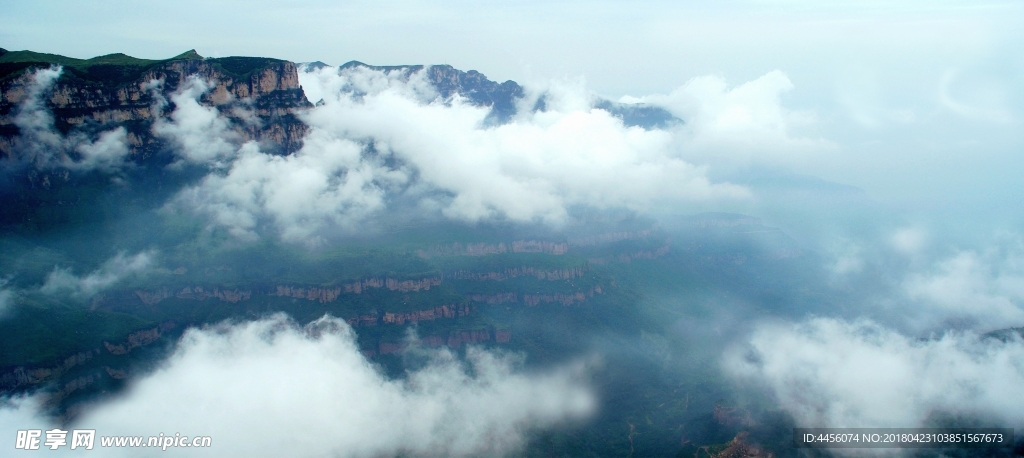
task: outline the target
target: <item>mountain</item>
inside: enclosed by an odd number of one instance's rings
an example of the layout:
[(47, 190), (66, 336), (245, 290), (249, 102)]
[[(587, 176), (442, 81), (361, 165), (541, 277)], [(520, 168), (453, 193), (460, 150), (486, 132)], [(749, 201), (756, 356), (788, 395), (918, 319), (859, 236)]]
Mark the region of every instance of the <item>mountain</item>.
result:
[[(594, 369), (593, 384), (611, 400), (590, 424), (537, 440), (539, 455), (582, 456), (628, 455), (636, 446), (635, 456), (672, 456), (684, 446), (714, 444), (723, 450), (759, 451), (738, 432), (756, 427), (747, 412), (717, 401), (729, 394), (699, 358), (670, 351), (722, 331), (717, 318), (700, 318), (724, 299), (798, 309), (819, 299), (804, 285), (809, 260), (790, 237), (750, 216), (709, 212), (682, 220), (674, 234), (635, 214), (584, 214), (579, 222), (564, 228), (496, 221), (467, 224), (441, 219), (409, 219), (380, 231), (343, 235), (306, 247), (272, 238), (242, 242), (218, 233), (188, 212), (168, 210), (171, 201), (209, 176), (223, 173), (218, 164), (179, 164), (181, 146), (161, 133), (179, 105), (223, 117), (233, 142), (257, 141), (262, 150), (285, 156), (299, 152), (308, 129), (302, 113), (313, 108), (299, 84), (300, 71), (336, 71), (322, 62), (298, 64), (276, 59), (246, 57), (204, 58), (192, 50), (165, 60), (138, 59), (118, 53), (84, 60), (26, 51), (0, 51), (0, 281), (0, 336), (0, 396), (46, 392), (46, 412), (65, 422), (158, 368), (186, 330), (283, 313), (302, 325), (329, 314), (354, 327), (359, 352), (396, 379), (417, 362), (415, 348), (447, 348), (457, 353), (472, 345), (520, 354), (531, 367), (559, 364), (599, 352), (606, 361)], [(532, 94), (514, 81), (494, 82), (478, 71), (462, 71), (446, 65), (373, 66), (349, 61), (339, 71), (361, 67), (406, 75), (421, 71), (446, 104), (454, 95), (491, 110), (487, 123), (512, 123), (519, 109), (545, 110), (545, 94)], [(81, 168), (84, 148), (123, 128), (128, 164), (113, 171)], [(595, 97), (590, 104), (640, 128), (665, 127), (682, 122), (661, 108), (616, 103)], [(27, 153), (55, 155), (49, 163), (33, 162)], [(151, 264), (133, 271), (131, 259), (151, 258)]]
[(409, 74), (425, 70), (427, 79), (445, 100), (456, 94), (463, 96), (475, 105), (492, 108), (489, 118), (492, 122), (503, 123), (511, 119), (516, 114), (516, 102), (524, 96), (524, 90), (519, 84), (510, 80), (500, 83), (487, 79), (485, 75), (474, 70), (466, 72), (456, 69), (449, 65), (437, 65), (427, 66), (421, 65), (377, 66), (369, 65), (356, 61), (351, 61), (340, 66), (339, 71), (356, 67), (363, 67), (374, 70), (386, 72), (397, 71)]
[[(194, 49), (165, 60), (140, 59), (119, 53), (84, 59), (27, 51), (9, 51), (0, 49), (0, 157), (14, 158), (17, 139), (23, 128), (18, 122), (19, 106), (31, 96), (33, 71), (60, 65), (62, 72), (51, 88), (47, 88), (42, 104), (52, 113), (52, 127), (65, 136), (73, 132), (92, 138), (112, 127), (125, 127), (131, 156), (137, 163), (149, 160), (169, 148), (166, 141), (152, 134), (155, 121), (168, 116), (174, 110), (173, 94), (184, 86), (191, 75), (197, 75), (212, 86), (198, 98), (201, 105), (215, 108), (230, 119), (232, 127), (240, 141), (258, 140), (264, 149), (289, 154), (300, 149), (307, 128), (298, 118), (299, 112), (312, 106), (299, 86), (296, 64), (278, 59), (254, 57), (203, 58)], [(517, 104), (525, 95), (524, 87), (510, 80), (498, 84), (475, 70), (462, 71), (447, 65), (374, 66), (352, 61), (340, 66), (339, 70), (361, 67), (382, 71), (425, 72), (427, 79), (444, 99), (459, 94), (475, 105), (491, 108), (489, 122), (506, 123), (515, 115)], [(608, 111), (628, 125), (648, 128), (665, 127), (682, 121), (661, 108), (639, 104), (622, 104), (595, 98), (594, 107)], [(322, 61), (302, 65), (312, 69), (327, 67)], [(542, 94), (533, 109), (545, 109), (544, 98)]]
[[(427, 66), (419, 65), (375, 66), (356, 61), (351, 61), (340, 66), (339, 70), (360, 67), (386, 72), (397, 71), (408, 75), (420, 71), (426, 70), (426, 78), (442, 97), (446, 99), (456, 94), (463, 96), (475, 105), (492, 108), (487, 121), (498, 124), (510, 121), (516, 113), (518, 103), (527, 95), (524, 88), (517, 83), (510, 80), (500, 83), (490, 80), (483, 74), (473, 70), (467, 72), (456, 69), (449, 65), (437, 65)], [(592, 104), (593, 108), (605, 110), (614, 116), (622, 120), (625, 125), (649, 128), (665, 128), (682, 121), (664, 109), (644, 104), (623, 104), (595, 97)], [(546, 109), (545, 94), (541, 94), (532, 108), (534, 111)], [(312, 68), (321, 68), (326, 65), (321, 62), (307, 64)]]
[(152, 134), (153, 122), (173, 111), (173, 100), (166, 108), (161, 105), (194, 74), (211, 83), (211, 89), (200, 96), (200, 104), (215, 107), (232, 121), (232, 128), (243, 141), (254, 140), (286, 154), (298, 150), (307, 128), (296, 116), (299, 110), (311, 107), (298, 83), (297, 71), (293, 63), (277, 59), (246, 57), (206, 58), (192, 50), (164, 60), (138, 59), (120, 53), (85, 60), (25, 51), (0, 53), (0, 143), (0, 155), (10, 157), (14, 154), (15, 142), (22, 128), (18, 124), (18, 106), (30, 96), (32, 70), (58, 65), (64, 70), (46, 95), (44, 104), (52, 112), (54, 128), (65, 136), (74, 131), (91, 136), (115, 126), (125, 126), (132, 158), (142, 161), (155, 156), (168, 147), (167, 143)]

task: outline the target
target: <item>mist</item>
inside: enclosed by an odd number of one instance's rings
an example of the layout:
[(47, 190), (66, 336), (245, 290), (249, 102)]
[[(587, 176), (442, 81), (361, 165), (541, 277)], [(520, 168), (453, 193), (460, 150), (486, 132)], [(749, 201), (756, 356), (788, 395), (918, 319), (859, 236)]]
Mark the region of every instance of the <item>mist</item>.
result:
[[(585, 417), (594, 410), (594, 399), (585, 381), (586, 368), (581, 364), (543, 373), (524, 373), (516, 355), (470, 349), (464, 362), (447, 350), (423, 350), (430, 362), (400, 380), (390, 379), (360, 353), (351, 328), (342, 321), (327, 316), (301, 327), (281, 314), (260, 320), (218, 325), (186, 332), (172, 355), (156, 371), (134, 382), (122, 398), (96, 406), (75, 422), (114, 435), (204, 435), (213, 437), (217, 448), (170, 451), (184, 455), (245, 456), (260, 454), (303, 456), (373, 456), (407, 454), (422, 456), (449, 456), (504, 455), (522, 448), (527, 431)], [(46, 421), (33, 419), (35, 399), (18, 399), (14, 410), (2, 410), (0, 424), (24, 427)], [(138, 450), (124, 450), (124, 456), (138, 456)], [(167, 454), (162, 449), (149, 454)]]

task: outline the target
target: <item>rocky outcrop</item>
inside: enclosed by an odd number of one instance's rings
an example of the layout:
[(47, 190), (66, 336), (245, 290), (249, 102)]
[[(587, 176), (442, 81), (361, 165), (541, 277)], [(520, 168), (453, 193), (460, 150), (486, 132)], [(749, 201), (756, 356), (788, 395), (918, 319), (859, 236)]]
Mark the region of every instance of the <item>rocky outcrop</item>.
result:
[(460, 305), (443, 305), (430, 309), (408, 312), (385, 312), (382, 319), (383, 323), (389, 324), (402, 325), (406, 323), (415, 323), (421, 321), (430, 321), (441, 318), (450, 318), (461, 317), (469, 315), (470, 309), (468, 304)]
[(127, 371), (122, 369), (115, 369), (104, 365), (104, 371), (112, 378), (116, 380), (120, 380), (127, 379), (129, 375)]
[(207, 289), (201, 286), (195, 286), (193, 287), (185, 287), (177, 292), (173, 292), (167, 288), (153, 291), (139, 290), (134, 291), (135, 295), (146, 305), (154, 305), (168, 298), (173, 297), (189, 300), (203, 300), (211, 298), (215, 298), (225, 302), (236, 303), (242, 301), (251, 299), (252, 292), (248, 290), (241, 290), (237, 289), (229, 290), (222, 290), (216, 287), (211, 289)]
[[(236, 57), (206, 59), (191, 51), (165, 61), (148, 61), (134, 58), (104, 56), (86, 61), (33, 53), (8, 53), (5, 57), (7, 66), (0, 66), (0, 156), (11, 156), (19, 128), (14, 121), (18, 107), (29, 95), (29, 87), (36, 69), (64, 63), (62, 75), (44, 95), (46, 108), (53, 113), (54, 127), (65, 136), (74, 130), (87, 136), (119, 126), (126, 128), (128, 146), (135, 160), (144, 160), (168, 145), (151, 130), (156, 119), (167, 116), (174, 107), (170, 96), (184, 86), (189, 78), (194, 76), (209, 84), (209, 89), (198, 100), (203, 105), (217, 108), (219, 113), (229, 120), (236, 137), (241, 142), (255, 140), (268, 149), (289, 153), (299, 149), (307, 128), (296, 116), (299, 110), (311, 107), (299, 85), (297, 70), (293, 63), (275, 59)], [(9, 62), (21, 54), (27, 62)]]
[(317, 301), (321, 303), (327, 303), (336, 300), (341, 293), (342, 287), (328, 288), (317, 288), (315, 287), (305, 288), (285, 286), (277, 286), (275, 290), (270, 292), (268, 295), (273, 296), (298, 298), (313, 301)]
[[(535, 306), (544, 303), (560, 303), (567, 306), (583, 302), (597, 294), (603, 294), (603, 290), (600, 286), (596, 286), (585, 292), (581, 291), (569, 293), (537, 294), (522, 294), (522, 303), (528, 306)], [(519, 303), (520, 294), (513, 292), (502, 292), (504, 293), (484, 294), (479, 294), (467, 295), (471, 300), (493, 305), (507, 303)]]
[(547, 280), (552, 281), (579, 278), (583, 276), (584, 269), (581, 267), (566, 269), (546, 270), (529, 267), (522, 267), (507, 269), (500, 272), (474, 272), (462, 270), (455, 271), (448, 275), (448, 278), (455, 280), (496, 281), (506, 280), (510, 278), (525, 277), (535, 277), (541, 280)]
[(651, 236), (651, 230), (643, 230), (641, 231), (624, 231), (600, 234), (596, 235), (571, 238), (567, 243), (571, 246), (590, 246), (606, 244), (627, 240), (640, 240)]
[(173, 294), (168, 289), (164, 288), (159, 290), (154, 291), (138, 290), (134, 291), (135, 295), (146, 305), (154, 305), (168, 298), (173, 297)]
[(18, 367), (11, 371), (0, 376), (0, 389), (5, 390), (14, 389), (24, 386), (31, 386), (58, 377), (72, 368), (82, 365), (99, 354), (100, 349), (94, 349), (77, 353), (66, 358), (59, 365), (52, 367), (46, 367), (32, 368)]
[(582, 292), (578, 292), (570, 294), (557, 293), (553, 294), (543, 294), (523, 295), (523, 303), (528, 306), (535, 306), (544, 303), (560, 303), (567, 306), (579, 302), (585, 301), (588, 297), (592, 297), (593, 294), (588, 295)]
[(465, 330), (453, 333), (449, 336), (446, 343), (449, 348), (458, 349), (464, 344), (475, 344), (490, 341), (491, 337), (489, 330)]
[(119, 344), (114, 344), (104, 341), (103, 344), (107, 351), (114, 355), (123, 355), (128, 353), (134, 349), (157, 341), (163, 335), (159, 326), (151, 329), (139, 331), (128, 335), (126, 341)]
[(556, 255), (561, 255), (568, 252), (568, 244), (543, 241), (537, 241), (532, 240), (528, 241), (518, 241), (512, 242), (512, 252), (517, 253), (544, 253)]
[(435, 89), (441, 97), (447, 100), (457, 94), (474, 105), (491, 108), (487, 121), (494, 123), (505, 123), (515, 115), (517, 101), (524, 96), (524, 89), (512, 80), (500, 83), (490, 80), (483, 74), (475, 70), (463, 71), (456, 69), (449, 65), (433, 65), (371, 66), (354, 60), (340, 66), (339, 71), (358, 67), (362, 67), (385, 72), (399, 72), (409, 76), (416, 72), (425, 71), (425, 78)]
[(203, 287), (198, 286), (194, 287), (186, 287), (177, 293), (176, 297), (183, 299), (202, 300), (210, 298), (215, 298), (225, 302), (234, 303), (250, 299), (252, 294), (251, 291), (234, 289), (232, 290), (222, 290), (216, 287), (211, 290), (205, 290)]
[(368, 289), (385, 287), (389, 290), (404, 292), (411, 292), (423, 290), (428, 290), (433, 286), (439, 286), (442, 279), (434, 277), (411, 280), (398, 280), (390, 278), (373, 278), (365, 279), (359, 282), (349, 283), (344, 285), (344, 291), (359, 294)]
[(506, 343), (510, 342), (511, 338), (511, 330), (505, 329), (498, 329), (495, 333), (495, 343)]
[[(360, 67), (391, 73), (395, 72), (407, 78), (414, 73), (423, 71), (426, 81), (430, 83), (443, 99), (448, 100), (457, 94), (473, 105), (491, 108), (486, 121), (491, 124), (509, 122), (516, 114), (518, 104), (524, 99), (525, 90), (515, 82), (510, 80), (500, 83), (490, 80), (484, 75), (475, 70), (463, 71), (456, 69), (449, 65), (430, 65), (372, 66), (356, 61), (352, 61), (340, 66), (339, 71)], [(604, 110), (613, 116), (618, 118), (627, 126), (638, 126), (646, 128), (664, 128), (683, 123), (682, 121), (664, 109), (646, 104), (627, 104), (596, 98), (590, 102), (593, 108)], [(546, 93), (533, 101), (532, 111), (547, 111)], [(321, 68), (322, 62), (307, 64), (312, 69)]]
[(749, 434), (745, 431), (741, 431), (729, 442), (725, 446), (722, 450), (712, 454), (709, 447), (700, 448), (711, 458), (773, 458), (774, 454), (755, 444), (749, 443)]
[(423, 290), (429, 290), (431, 286), (437, 286), (441, 284), (441, 278), (426, 278), (418, 280), (405, 280), (401, 281), (389, 278), (385, 279), (385, 287), (390, 290), (404, 292), (411, 292)]
[[(18, 367), (0, 376), (0, 391), (13, 390), (58, 380), (71, 369), (83, 366), (101, 353), (100, 347), (67, 356), (61, 363), (51, 367), (38, 367), (32, 368)], [(136, 348), (156, 342), (168, 330), (173, 328), (175, 324), (171, 322), (165, 322), (153, 328), (142, 330), (129, 334), (124, 342), (113, 344), (103, 341), (103, 346), (111, 355), (124, 355)], [(64, 396), (98, 380), (94, 374), (87, 379), (81, 377), (63, 382), (57, 392), (58, 397)]]
[(487, 304), (518, 303), (518, 295), (514, 292), (503, 292), (505, 293), (485, 294), (476, 294), (468, 295), (469, 299), (476, 302), (482, 302)]
[(99, 380), (100, 376), (99, 374), (87, 374), (70, 380), (63, 385), (57, 394), (60, 397), (65, 397), (82, 388), (89, 386)]
[(349, 325), (353, 327), (357, 327), (376, 326), (378, 323), (378, 313), (372, 313), (360, 315), (350, 318), (346, 321)]
[(416, 250), (419, 256), (425, 258), (443, 256), (480, 256), (505, 253), (509, 252), (516, 253), (543, 253), (555, 255), (561, 255), (568, 252), (569, 244), (564, 242), (557, 242), (530, 240), (519, 240), (507, 244), (503, 242), (494, 244), (490, 243), (454, 243), (450, 245), (440, 245), (425, 249)]

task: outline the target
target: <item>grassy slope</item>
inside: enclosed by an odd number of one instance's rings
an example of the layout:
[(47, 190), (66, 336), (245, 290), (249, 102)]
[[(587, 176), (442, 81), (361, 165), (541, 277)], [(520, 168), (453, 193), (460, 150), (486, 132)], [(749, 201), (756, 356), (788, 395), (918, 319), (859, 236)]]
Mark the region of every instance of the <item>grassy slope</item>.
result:
[(277, 59), (258, 57), (244, 57), (204, 58), (193, 49), (168, 59), (157, 60), (136, 58), (122, 53), (116, 53), (85, 59), (80, 59), (54, 54), (36, 52), (27, 50), (19, 51), (4, 51), (0, 53), (0, 80), (18, 76), (27, 69), (56, 65), (63, 66), (68, 72), (83, 80), (110, 85), (115, 85), (135, 80), (144, 72), (156, 66), (169, 62), (181, 60), (203, 60), (212, 64), (219, 70), (237, 79), (247, 79), (256, 71), (285, 61)]

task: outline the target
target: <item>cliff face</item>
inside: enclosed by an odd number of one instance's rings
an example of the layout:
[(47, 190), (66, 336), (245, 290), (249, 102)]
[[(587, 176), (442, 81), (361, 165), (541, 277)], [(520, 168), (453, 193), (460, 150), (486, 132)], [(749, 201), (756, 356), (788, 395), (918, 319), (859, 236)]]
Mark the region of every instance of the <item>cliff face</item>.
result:
[[(490, 80), (483, 74), (475, 70), (463, 71), (456, 69), (449, 65), (436, 65), (372, 66), (356, 61), (350, 61), (339, 68), (364, 67), (385, 72), (396, 71), (411, 73), (426, 70), (426, 78), (444, 99), (458, 94), (477, 106), (489, 107), (491, 111), (487, 121), (494, 123), (504, 123), (509, 121), (515, 116), (517, 105), (526, 95), (524, 88), (515, 82), (510, 80), (500, 83)], [(649, 128), (666, 128), (683, 122), (669, 112), (661, 108), (644, 104), (624, 104), (598, 98), (592, 101), (593, 108), (601, 109), (622, 120), (625, 125)], [(534, 111), (547, 109), (546, 94), (540, 96), (533, 106)], [(324, 65), (320, 62), (309, 64), (312, 69)]]
[(579, 268), (548, 270), (533, 268), (535, 267), (523, 266), (524, 267), (511, 268), (498, 272), (494, 271), (482, 272), (475, 272), (463, 270), (457, 270), (446, 277), (456, 280), (468, 280), (483, 281), (487, 280), (496, 281), (503, 281), (511, 278), (524, 277), (534, 277), (540, 280), (557, 281), (583, 277), (583, 268)]
[(202, 106), (214, 107), (231, 121), (231, 128), (241, 141), (256, 140), (267, 149), (287, 153), (298, 150), (307, 127), (296, 118), (297, 111), (311, 106), (299, 85), (294, 63), (273, 59), (232, 57), (219, 59), (204, 59), (193, 51), (165, 61), (148, 61), (127, 57), (113, 59), (109, 56), (80, 60), (27, 52), (5, 53), (0, 64), (0, 153), (10, 158), (21, 130), (15, 121), (20, 107), (31, 95), (34, 71), (63, 63), (63, 71), (53, 86), (40, 95), (53, 117), (53, 127), (64, 136), (76, 131), (87, 136), (120, 126), (126, 128), (128, 148), (136, 162), (151, 157), (165, 147), (165, 142), (152, 132), (156, 118), (168, 116), (175, 108), (170, 96), (183, 87), (192, 74), (208, 84), (210, 88), (197, 99)]
[(521, 240), (508, 243), (454, 243), (450, 245), (443, 245), (435, 246), (425, 250), (423, 249), (417, 250), (417, 254), (423, 258), (450, 256), (481, 256), (511, 252), (516, 253), (542, 253), (556, 255), (562, 255), (568, 252), (569, 243), (531, 240)]
[(525, 95), (523, 88), (512, 80), (500, 83), (490, 80), (484, 75), (474, 70), (466, 72), (454, 68), (448, 65), (435, 65), (431, 66), (415, 65), (393, 66), (372, 66), (356, 61), (352, 61), (340, 66), (341, 70), (354, 67), (364, 67), (385, 72), (400, 71), (411, 74), (426, 69), (426, 78), (438, 92), (440, 96), (446, 99), (458, 93), (475, 105), (492, 108), (488, 120), (499, 123), (509, 121), (516, 113), (516, 102)]

